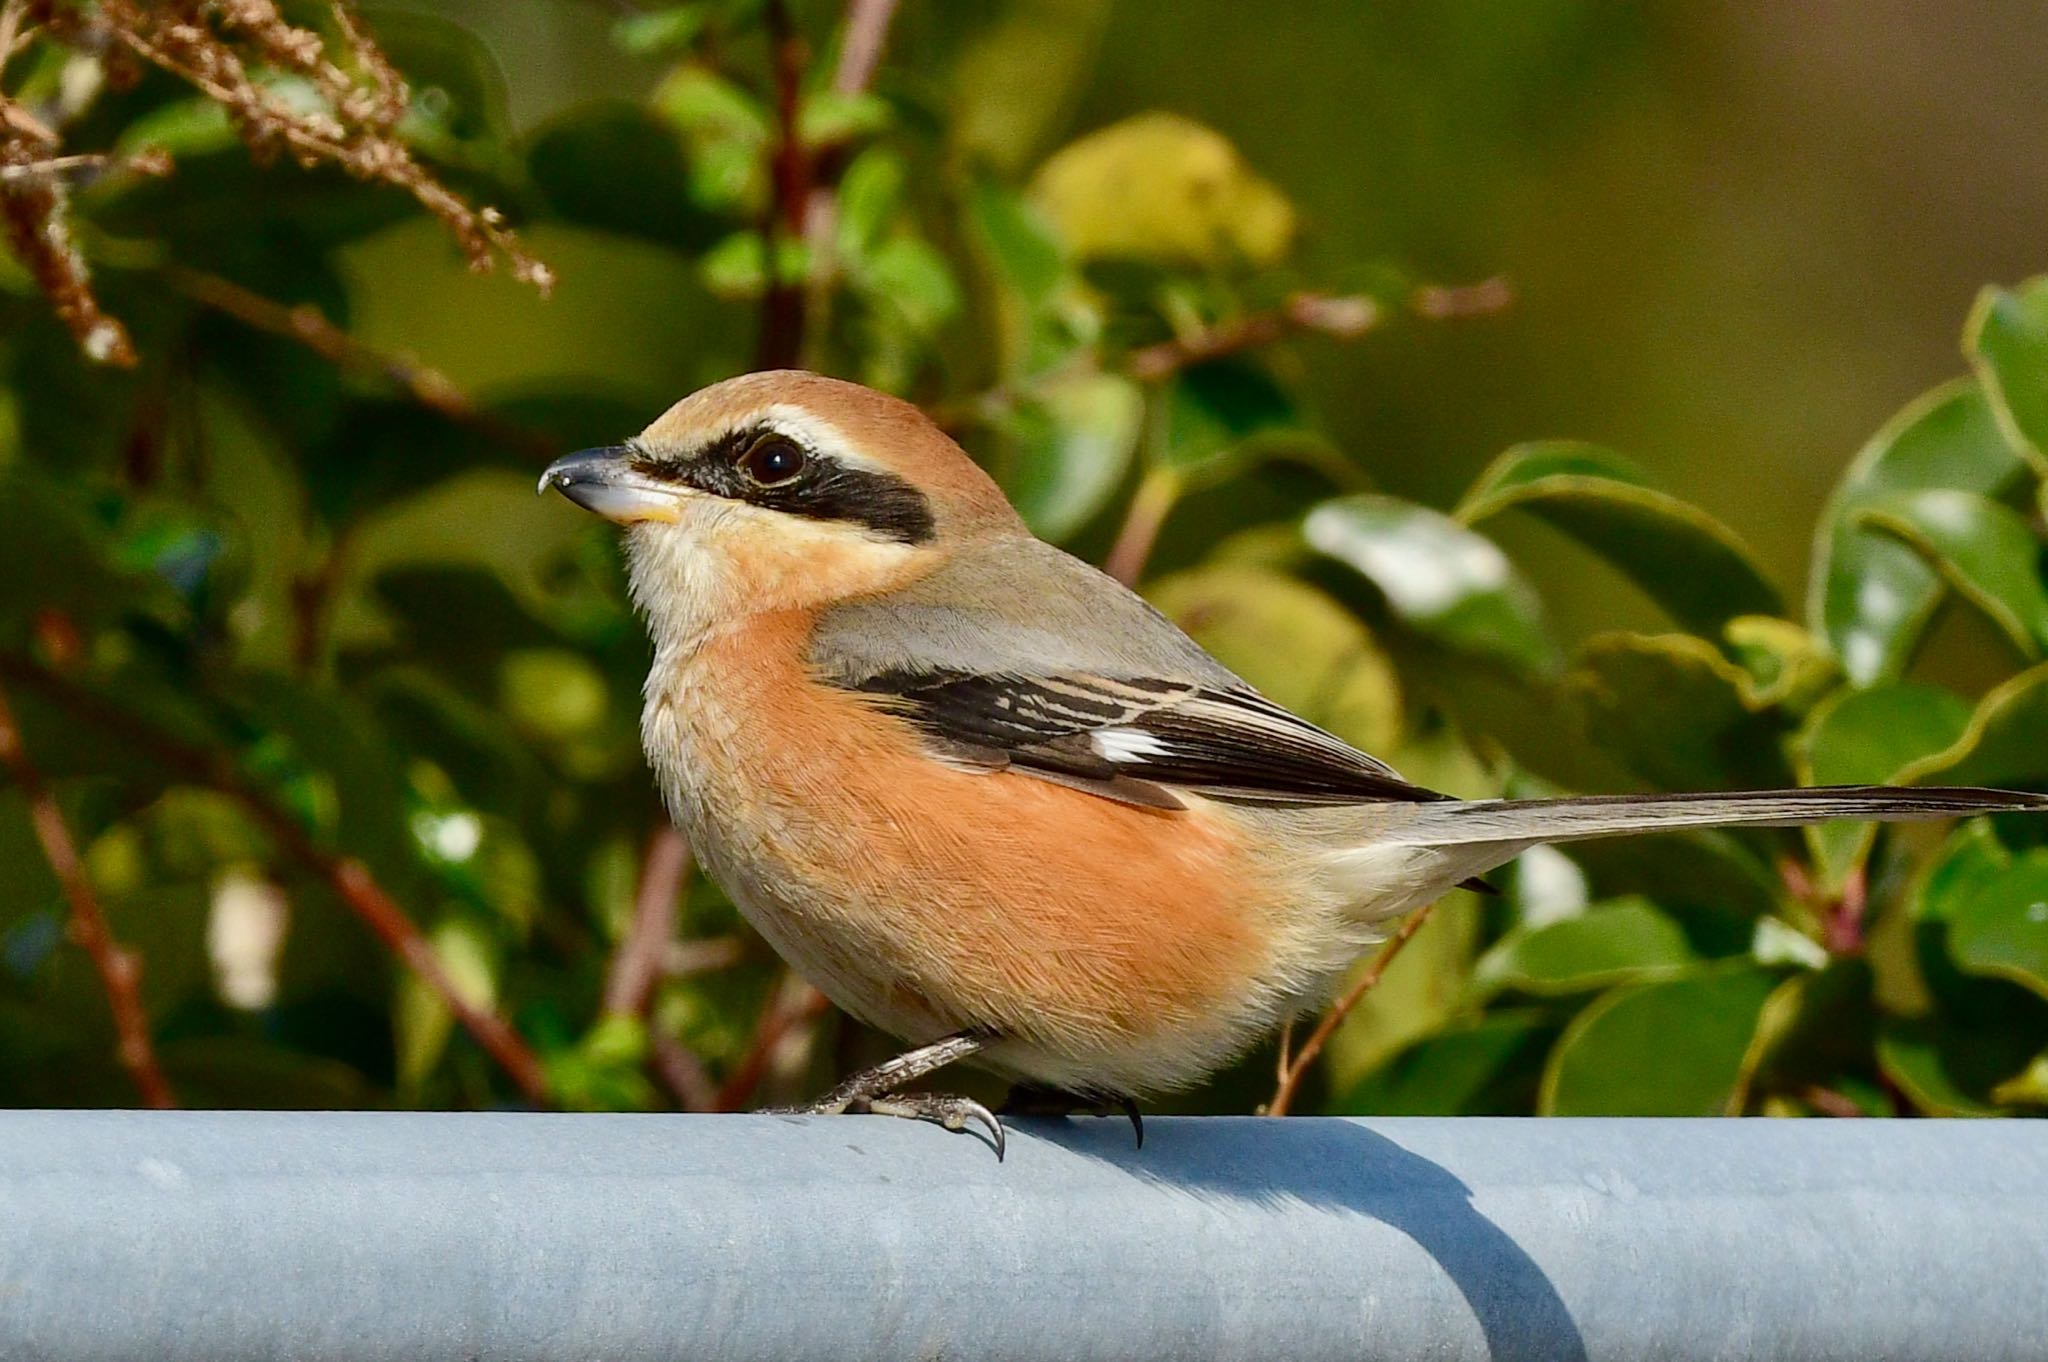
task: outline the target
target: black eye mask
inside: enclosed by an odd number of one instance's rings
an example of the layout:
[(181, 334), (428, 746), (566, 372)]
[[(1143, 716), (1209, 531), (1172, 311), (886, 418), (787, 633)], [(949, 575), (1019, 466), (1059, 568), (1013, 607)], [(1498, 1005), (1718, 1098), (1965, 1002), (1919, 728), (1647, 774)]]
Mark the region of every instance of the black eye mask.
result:
[[(706, 449), (682, 459), (661, 457), (635, 446), (629, 462), (644, 476), (676, 482), (720, 497), (806, 518), (856, 524), (883, 539), (913, 545), (931, 542), (936, 526), (928, 499), (918, 489), (895, 474), (848, 466), (783, 433), (751, 426), (728, 434)], [(764, 440), (785, 442), (801, 455), (796, 473), (776, 481), (763, 481), (759, 474), (782, 475), (788, 459), (749, 457)]]

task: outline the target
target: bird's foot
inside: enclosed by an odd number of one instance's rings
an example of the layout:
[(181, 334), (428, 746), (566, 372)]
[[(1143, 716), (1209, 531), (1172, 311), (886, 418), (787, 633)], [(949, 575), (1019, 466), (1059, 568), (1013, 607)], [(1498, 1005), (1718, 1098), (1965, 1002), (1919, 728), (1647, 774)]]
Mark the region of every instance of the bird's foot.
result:
[(1142, 1116), (1135, 1101), (1132, 1097), (1082, 1094), (1031, 1084), (1017, 1084), (1012, 1088), (1001, 1109), (1003, 1115), (1030, 1116), (1067, 1116), (1079, 1114), (1102, 1116), (1124, 1115), (1132, 1124), (1137, 1147), (1142, 1148), (1144, 1137)]
[(898, 1086), (981, 1049), (987, 1042), (977, 1033), (950, 1036), (853, 1075), (814, 1102), (799, 1107), (771, 1109), (778, 1114), (832, 1115), (871, 1114), (930, 1121), (950, 1131), (964, 1131), (970, 1123), (979, 1124), (987, 1133), (1000, 1162), (1006, 1151), (1006, 1136), (999, 1119), (982, 1104), (958, 1095), (898, 1091)]
[(921, 1092), (898, 1092), (845, 1096), (837, 1090), (807, 1105), (765, 1109), (772, 1114), (813, 1115), (881, 1115), (934, 1122), (950, 1132), (965, 1131), (971, 1122), (984, 1130), (1000, 1162), (1006, 1153), (1006, 1133), (997, 1116), (981, 1103), (961, 1095)]

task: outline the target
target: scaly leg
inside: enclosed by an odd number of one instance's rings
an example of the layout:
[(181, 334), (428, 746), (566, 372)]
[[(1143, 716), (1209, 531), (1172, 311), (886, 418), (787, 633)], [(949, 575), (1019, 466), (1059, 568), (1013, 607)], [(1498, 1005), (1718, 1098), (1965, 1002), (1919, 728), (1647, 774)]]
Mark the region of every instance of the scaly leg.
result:
[(969, 1031), (951, 1035), (856, 1073), (810, 1104), (786, 1110), (803, 1115), (874, 1114), (932, 1121), (951, 1131), (963, 1131), (971, 1120), (987, 1129), (1000, 1161), (1005, 1153), (1006, 1135), (998, 1119), (984, 1105), (962, 1096), (898, 1091), (900, 1087), (985, 1048), (992, 1038), (983, 1032)]

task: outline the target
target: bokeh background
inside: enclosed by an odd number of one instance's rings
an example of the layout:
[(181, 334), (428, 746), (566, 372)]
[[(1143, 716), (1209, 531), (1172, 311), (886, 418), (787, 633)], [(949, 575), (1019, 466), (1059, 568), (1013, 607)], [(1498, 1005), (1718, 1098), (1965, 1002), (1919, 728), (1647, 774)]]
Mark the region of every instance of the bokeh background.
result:
[[(632, 735), (644, 644), (624, 604), (610, 532), (527, 490), (550, 454), (627, 435), (692, 387), (766, 362), (801, 363), (893, 388), (925, 404), (1006, 482), (1041, 532), (1124, 574), (1275, 697), (1459, 794), (1906, 778), (2044, 784), (2048, 732), (2032, 669), (2048, 640), (2038, 541), (2048, 342), (2040, 225), (2048, 216), (2048, 12), (2036, 5), (1515, 3), (1012, 0), (989, 4), (448, 2), (364, 8), (368, 49), (323, 5), (283, 7), (333, 67), (296, 66), (260, 4), (239, 25), (201, 6), (8, 4), (27, 40), (0, 75), (14, 122), (0, 194), (14, 237), (4, 288), (0, 676), (17, 736), (0, 800), (0, 1102), (349, 1104), (725, 1107), (798, 1096), (884, 1049), (788, 978), (666, 834)], [(1340, 1111), (2031, 1112), (2048, 1102), (2048, 863), (2024, 821), (1949, 830), (1680, 839), (1530, 858), (1493, 898), (1448, 900), (1290, 1083), (1283, 1107)], [(365, 152), (379, 136), (518, 235), (421, 210), (414, 180)], [(1271, 1048), (1172, 1107), (1243, 1111), (1275, 1097)], [(77, 291), (125, 326), (133, 365), (94, 363)], [(246, 64), (243, 102), (190, 79), (210, 43)], [(409, 85), (383, 121), (343, 95), (377, 87), (379, 50)], [(846, 35), (881, 16), (879, 67), (848, 60)], [(280, 123), (338, 118), (325, 152)], [(54, 221), (79, 268), (49, 263)]]

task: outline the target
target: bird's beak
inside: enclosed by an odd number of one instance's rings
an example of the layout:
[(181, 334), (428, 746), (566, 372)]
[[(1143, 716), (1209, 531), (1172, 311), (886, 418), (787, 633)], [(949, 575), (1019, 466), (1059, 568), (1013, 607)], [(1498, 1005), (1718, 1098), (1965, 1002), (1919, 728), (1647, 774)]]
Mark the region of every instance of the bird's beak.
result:
[(650, 521), (676, 522), (682, 490), (649, 477), (632, 467), (627, 446), (609, 446), (578, 451), (556, 460), (542, 473), (537, 490), (541, 494), (553, 487), (577, 505), (622, 525)]

